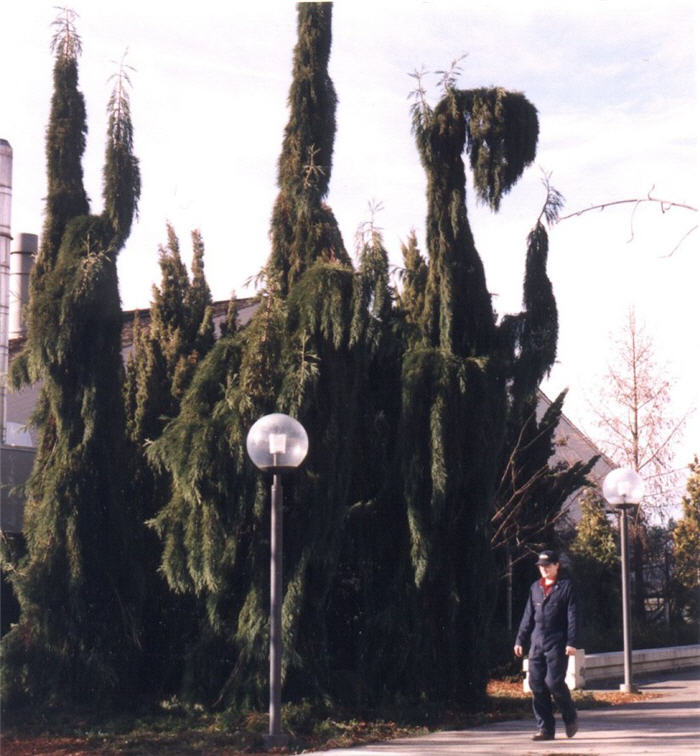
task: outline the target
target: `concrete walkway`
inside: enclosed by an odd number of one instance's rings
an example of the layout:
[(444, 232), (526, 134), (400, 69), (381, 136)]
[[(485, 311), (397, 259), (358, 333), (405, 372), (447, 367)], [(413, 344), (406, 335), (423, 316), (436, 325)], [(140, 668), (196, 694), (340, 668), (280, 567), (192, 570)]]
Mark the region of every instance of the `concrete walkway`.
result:
[(700, 754), (700, 671), (694, 670), (689, 672), (671, 672), (663, 679), (660, 672), (655, 677), (635, 681), (641, 692), (658, 693), (662, 696), (642, 702), (579, 712), (580, 731), (573, 739), (567, 739), (557, 716), (558, 735), (554, 741), (533, 742), (534, 720), (523, 720), (497, 723), (460, 731), (445, 731), (414, 738), (399, 739), (374, 745), (316, 752), (328, 756), (449, 756), (457, 754), (499, 754), (503, 756), (556, 756), (568, 754), (572, 756), (634, 756), (638, 754), (673, 756), (680, 754)]

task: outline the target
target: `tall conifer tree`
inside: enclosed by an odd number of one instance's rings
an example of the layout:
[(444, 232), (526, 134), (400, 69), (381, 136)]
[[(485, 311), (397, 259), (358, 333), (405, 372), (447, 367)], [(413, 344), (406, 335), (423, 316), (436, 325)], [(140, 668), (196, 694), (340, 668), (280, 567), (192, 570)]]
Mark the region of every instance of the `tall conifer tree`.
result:
[(289, 115), (278, 165), (278, 184), (280, 189), (272, 214), (272, 248), (268, 267), (282, 296), (286, 295), (297, 280), (317, 259), (349, 265), (350, 261), (332, 211), (324, 201), (329, 189), (336, 124), (335, 116), (337, 96), (328, 72), (332, 36), (331, 29), (332, 3), (309, 3), (298, 5), (298, 40), (294, 55), (293, 76), (288, 99)]
[(126, 71), (120, 69), (110, 101), (103, 190), (104, 210), (100, 215), (89, 215), (80, 163), (85, 144), (85, 108), (78, 88), (77, 63), (80, 47), (72, 12), (64, 11), (55, 39), (54, 93), (47, 136), (48, 193), (43, 242), (31, 284), (28, 336), (24, 353), (13, 366), (14, 382), (42, 380), (41, 396), (34, 419), (40, 432), (34, 469), (28, 482), (25, 516), (26, 555), (10, 574), (20, 605), (20, 621), (3, 640), (4, 682), (11, 693), (25, 694), (35, 700), (69, 699), (90, 702), (116, 696), (133, 682), (139, 630), (138, 572), (132, 560), (142, 524), (127, 492), (127, 458), (122, 394), (121, 317), (116, 264), (118, 254), (128, 235), (140, 192), (139, 164), (134, 156)]
[[(144, 518), (152, 518), (168, 501), (170, 494), (170, 478), (166, 471), (152, 469), (145, 456), (147, 446), (161, 435), (164, 425), (179, 414), (180, 402), (198, 365), (214, 343), (211, 295), (204, 273), (204, 245), (200, 232), (192, 232), (193, 254), (190, 279), (181, 258), (179, 241), (173, 227), (167, 226), (168, 243), (160, 251), (161, 286), (154, 286), (148, 325), (140, 325), (137, 317), (134, 323), (134, 349), (127, 364), (125, 392), (128, 436), (133, 445), (135, 494)], [(146, 536), (146, 547), (143, 554), (144, 579), (149, 600), (145, 606), (142, 639), (144, 688), (154, 687), (162, 693), (178, 692), (183, 670), (182, 660), (191, 637), (198, 631), (197, 608), (193, 598), (172, 594), (158, 569), (162, 555), (157, 537), (151, 530)]]
[(285, 482), (284, 678), (287, 697), (334, 693), (332, 670), (350, 669), (365, 702), (403, 692), (466, 705), (483, 696), (486, 674), (486, 639), (494, 589), (483, 580), (490, 563), (490, 524), (511, 412), (521, 418), (556, 350), (556, 310), (546, 274), (546, 232), (538, 226), (530, 237), (524, 313), (498, 325), (466, 214), (466, 170), (462, 155), (467, 148), (479, 196), (494, 209), (534, 156), (538, 127), (535, 109), (522, 95), (497, 89), (461, 91), (446, 77), (444, 97), (434, 110), (422, 98), (413, 114), (417, 143), (428, 178), (427, 268), (414, 245), (407, 251), (413, 288), (425, 304), (403, 301), (392, 309), (385, 249), (374, 226), (360, 244), (358, 270), (352, 268), (332, 212), (324, 202), (329, 185), (335, 120), (335, 95), (327, 70), (331, 38), (331, 5), (306, 2), (298, 5), (298, 34), (289, 102), (290, 113), (279, 162), (279, 192), (272, 215), (272, 244), (260, 306), (246, 329), (225, 333), (198, 368), (178, 416), (150, 448), (151, 458), (172, 474), (173, 496), (153, 520), (164, 544), (162, 569), (173, 589), (202, 596), (209, 630), (201, 645), (215, 644), (220, 655), (202, 654), (198, 679), (213, 685), (220, 701), (263, 702), (267, 688), (268, 565), (268, 487), (245, 457), (245, 435), (254, 421), (267, 412), (282, 411), (296, 416), (307, 429), (312, 446), (304, 468)]
[[(483, 695), (487, 670), (486, 633), (495, 592), (484, 576), (492, 573), (491, 525), (503, 455), (510, 451), (509, 425), (527, 417), (535, 407), (537, 386), (554, 361), (557, 334), (556, 307), (546, 272), (547, 233), (539, 219), (529, 238), (524, 289), (524, 312), (497, 323), (480, 258), (467, 219), (465, 150), (468, 156), (478, 198), (495, 210), (535, 155), (539, 127), (536, 110), (522, 94), (493, 89), (457, 90), (456, 66), (442, 75), (443, 97), (433, 109), (420, 80), (413, 112), (413, 126), (419, 153), (427, 175), (427, 221), (428, 270), (421, 336), (408, 348), (403, 361), (403, 411), (400, 437), (403, 481), (410, 527), (412, 560), (420, 605), (425, 621), (419, 657), (427, 692), (434, 697), (469, 704)], [(550, 447), (544, 442), (536, 463), (546, 465)]]
[(285, 497), (285, 595), (283, 613), (285, 641), (285, 677), (289, 694), (319, 692), (329, 672), (324, 614), (341, 544), (343, 524), (351, 494), (354, 439), (356, 430), (357, 374), (352, 341), (355, 276), (333, 213), (324, 201), (330, 180), (334, 136), (336, 95), (327, 71), (331, 42), (331, 5), (320, 2), (298, 5), (298, 40), (295, 48), (288, 120), (279, 161), (279, 192), (272, 215), (272, 249), (265, 271), (266, 287), (256, 314), (245, 330), (222, 337), (202, 364), (184, 401), (180, 417), (169, 426), (150, 454), (173, 473), (173, 498), (153, 521), (165, 543), (163, 569), (174, 589), (195, 592), (205, 597), (211, 631), (228, 642), (236, 665), (221, 694), (237, 700), (261, 701), (266, 692), (268, 597), (268, 481), (262, 481), (245, 456), (245, 436), (252, 423), (263, 414), (282, 410), (300, 419), (313, 442), (304, 470), (290, 480)]

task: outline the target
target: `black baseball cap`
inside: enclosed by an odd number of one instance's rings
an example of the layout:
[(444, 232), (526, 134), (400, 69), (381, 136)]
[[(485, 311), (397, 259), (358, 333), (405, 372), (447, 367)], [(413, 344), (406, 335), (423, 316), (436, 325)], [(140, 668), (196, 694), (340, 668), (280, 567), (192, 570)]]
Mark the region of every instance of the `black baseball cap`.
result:
[(537, 566), (550, 564), (559, 562), (559, 557), (557, 552), (553, 550), (544, 550), (538, 554), (538, 559), (536, 563)]

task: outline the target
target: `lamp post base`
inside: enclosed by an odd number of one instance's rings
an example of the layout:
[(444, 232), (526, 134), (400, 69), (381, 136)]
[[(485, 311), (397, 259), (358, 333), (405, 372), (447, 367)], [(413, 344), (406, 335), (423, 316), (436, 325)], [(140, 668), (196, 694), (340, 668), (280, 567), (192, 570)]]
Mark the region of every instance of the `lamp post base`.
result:
[(282, 733), (278, 734), (267, 734), (263, 735), (263, 740), (265, 748), (268, 749), (285, 747), (289, 741), (289, 737), (287, 734)]
[(619, 687), (620, 692), (631, 693), (639, 693), (638, 689), (632, 684), (621, 683)]

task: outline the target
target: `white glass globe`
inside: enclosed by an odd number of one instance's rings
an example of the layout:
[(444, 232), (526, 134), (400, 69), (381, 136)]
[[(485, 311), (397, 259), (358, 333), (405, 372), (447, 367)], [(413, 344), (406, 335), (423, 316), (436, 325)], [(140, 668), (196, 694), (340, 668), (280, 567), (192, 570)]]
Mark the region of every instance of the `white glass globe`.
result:
[(603, 496), (611, 505), (630, 504), (638, 504), (644, 495), (645, 486), (642, 477), (634, 470), (630, 468), (619, 468), (610, 472), (605, 478), (603, 484)]
[(285, 414), (279, 413), (264, 416), (254, 423), (247, 434), (246, 445), (248, 454), (254, 464), (261, 470), (274, 471), (290, 470), (298, 467), (306, 457), (308, 450), (308, 436), (302, 425), (295, 419)]

